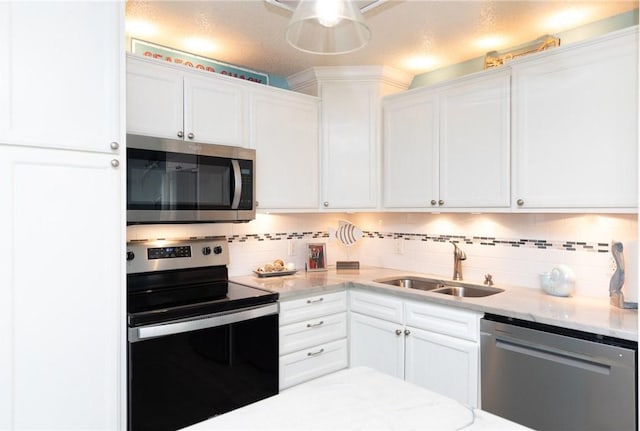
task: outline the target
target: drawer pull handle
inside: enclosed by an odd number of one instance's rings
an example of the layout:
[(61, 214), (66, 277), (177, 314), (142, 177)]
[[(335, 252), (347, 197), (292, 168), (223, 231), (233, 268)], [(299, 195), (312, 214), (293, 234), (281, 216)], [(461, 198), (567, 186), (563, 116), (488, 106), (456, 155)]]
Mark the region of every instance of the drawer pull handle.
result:
[(312, 300), (311, 299), (307, 300), (307, 303), (310, 304), (315, 303), (322, 302), (324, 298), (322, 297), (320, 297), (320, 298)]
[(402, 334), (402, 330), (398, 329), (396, 330), (395, 331), (396, 335), (399, 336)]
[(324, 321), (320, 321), (320, 322), (313, 324), (309, 323), (306, 325), (308, 329), (309, 328), (316, 327), (320, 326), (324, 324)]
[(322, 354), (324, 352), (324, 348), (322, 348), (318, 351), (314, 352), (308, 352), (307, 355), (308, 357), (315, 356)]

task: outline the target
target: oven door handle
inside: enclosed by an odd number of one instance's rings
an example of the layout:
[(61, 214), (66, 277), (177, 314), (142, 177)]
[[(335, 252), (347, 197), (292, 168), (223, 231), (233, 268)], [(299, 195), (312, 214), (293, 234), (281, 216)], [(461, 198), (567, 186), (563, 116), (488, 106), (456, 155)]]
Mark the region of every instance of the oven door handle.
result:
[(252, 307), (219, 314), (211, 315), (170, 323), (130, 328), (128, 330), (128, 341), (132, 343), (162, 336), (177, 334), (215, 327), (252, 319), (278, 313), (278, 303), (273, 303), (265, 306)]

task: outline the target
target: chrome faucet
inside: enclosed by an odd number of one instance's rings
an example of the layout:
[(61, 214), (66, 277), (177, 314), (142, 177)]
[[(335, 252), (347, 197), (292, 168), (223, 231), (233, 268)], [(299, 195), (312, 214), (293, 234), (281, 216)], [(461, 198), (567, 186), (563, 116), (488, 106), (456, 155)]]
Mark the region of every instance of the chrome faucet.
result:
[(462, 269), (462, 261), (467, 259), (467, 257), (464, 251), (461, 250), (454, 242), (450, 241), (450, 242), (454, 247), (454, 257), (453, 276), (453, 280), (463, 280)]

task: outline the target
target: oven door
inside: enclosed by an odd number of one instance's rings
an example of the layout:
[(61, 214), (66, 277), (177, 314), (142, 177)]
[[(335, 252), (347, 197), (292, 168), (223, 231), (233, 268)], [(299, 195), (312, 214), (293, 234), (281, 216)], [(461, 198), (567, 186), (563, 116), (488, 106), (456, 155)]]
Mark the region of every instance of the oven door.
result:
[(277, 303), (266, 306), (243, 311), (213, 317), (146, 327), (130, 328), (130, 338), (128, 347), (129, 365), (129, 430), (176, 430), (268, 397), (278, 393), (278, 324)]

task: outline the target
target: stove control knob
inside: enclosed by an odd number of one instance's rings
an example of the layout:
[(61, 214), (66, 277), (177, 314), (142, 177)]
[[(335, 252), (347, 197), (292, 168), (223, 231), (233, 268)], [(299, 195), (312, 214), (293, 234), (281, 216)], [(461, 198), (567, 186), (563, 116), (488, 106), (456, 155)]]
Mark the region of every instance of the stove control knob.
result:
[(202, 251), (203, 255), (205, 255), (206, 256), (211, 254), (211, 247), (207, 246), (205, 247), (203, 247)]
[(134, 252), (130, 251), (127, 251), (126, 256), (126, 260), (129, 261), (133, 260), (135, 257), (135, 256)]
[(221, 254), (223, 251), (222, 247), (220, 246), (215, 246), (213, 250), (215, 254)]

